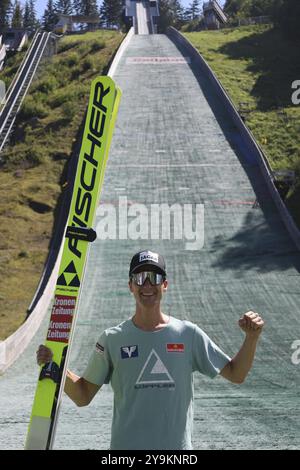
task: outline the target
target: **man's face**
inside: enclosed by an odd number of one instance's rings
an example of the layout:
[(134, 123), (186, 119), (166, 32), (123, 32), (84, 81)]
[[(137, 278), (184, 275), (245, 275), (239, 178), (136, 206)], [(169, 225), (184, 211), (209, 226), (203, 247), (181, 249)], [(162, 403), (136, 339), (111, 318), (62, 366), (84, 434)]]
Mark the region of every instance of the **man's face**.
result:
[[(129, 281), (129, 289), (133, 294), (136, 300), (137, 304), (141, 305), (141, 306), (150, 308), (160, 303), (162, 298), (163, 293), (167, 290), (168, 282), (166, 279), (163, 283), (159, 285), (152, 285), (147, 277), (145, 283), (141, 286), (138, 285), (132, 280)], [(138, 269), (135, 273), (146, 271), (152, 271), (156, 272), (155, 267), (150, 266), (146, 266)]]

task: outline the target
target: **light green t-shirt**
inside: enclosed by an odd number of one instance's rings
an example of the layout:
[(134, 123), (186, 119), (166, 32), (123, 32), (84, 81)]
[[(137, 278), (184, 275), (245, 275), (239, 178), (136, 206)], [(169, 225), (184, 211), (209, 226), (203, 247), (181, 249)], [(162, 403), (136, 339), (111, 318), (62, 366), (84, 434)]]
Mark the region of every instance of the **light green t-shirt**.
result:
[(136, 327), (131, 319), (123, 322), (118, 326), (105, 330), (100, 337), (92, 354), (83, 376), (88, 381), (99, 386), (110, 382), (114, 392), (114, 407), (110, 450), (122, 449), (163, 450), (192, 449), (191, 441), (193, 418), (193, 372), (197, 371), (212, 378), (217, 375), (230, 359), (199, 327), (188, 321), (183, 321), (170, 317), (169, 323), (159, 331), (147, 332)]

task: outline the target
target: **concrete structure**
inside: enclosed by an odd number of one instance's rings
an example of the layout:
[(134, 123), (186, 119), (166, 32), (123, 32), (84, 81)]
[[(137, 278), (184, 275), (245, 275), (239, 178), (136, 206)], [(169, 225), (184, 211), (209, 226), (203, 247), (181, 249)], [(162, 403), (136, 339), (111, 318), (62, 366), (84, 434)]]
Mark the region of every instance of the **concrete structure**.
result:
[(206, 2), (203, 4), (203, 8), (204, 20), (206, 25), (208, 29), (219, 29), (221, 24), (223, 24), (227, 23), (227, 17), (223, 10), (216, 0), (213, 0)]
[(59, 20), (54, 29), (54, 32), (58, 34), (64, 34), (68, 32), (74, 32), (74, 23), (86, 23), (88, 26), (88, 30), (92, 30), (96, 29), (99, 25), (100, 20), (99, 16), (91, 16), (75, 15), (71, 15), (59, 14)]
[(27, 31), (23, 29), (11, 28), (4, 31), (3, 36), (3, 43), (5, 44), (6, 50), (7, 51), (21, 51), (23, 47), (27, 44), (28, 40), (28, 36)]
[(6, 55), (6, 48), (3, 42), (2, 41), (2, 34), (0, 34), (0, 70), (2, 70), (4, 63), (4, 62)]
[(143, 1), (125, 0), (125, 17), (129, 18), (130, 23), (134, 28), (135, 34), (153, 34), (157, 33), (157, 19), (159, 15), (159, 10), (157, 1)]

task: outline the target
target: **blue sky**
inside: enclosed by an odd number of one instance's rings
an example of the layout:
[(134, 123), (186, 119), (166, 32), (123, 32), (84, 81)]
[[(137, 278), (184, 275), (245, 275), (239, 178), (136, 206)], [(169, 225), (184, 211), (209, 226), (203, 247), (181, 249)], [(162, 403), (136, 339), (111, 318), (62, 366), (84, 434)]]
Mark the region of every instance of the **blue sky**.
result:
[[(44, 12), (47, 2), (47, 0), (36, 0), (36, 6), (37, 16), (40, 18)], [(185, 6), (186, 6), (191, 3), (191, 0), (181, 0), (182, 5)], [(225, 0), (218, 0), (221, 5), (225, 4)], [(25, 1), (26, 0), (21, 0), (21, 2), (24, 6)], [(98, 2), (100, 6), (100, 1), (98, 1)], [(199, 0), (201, 1), (203, 0)]]

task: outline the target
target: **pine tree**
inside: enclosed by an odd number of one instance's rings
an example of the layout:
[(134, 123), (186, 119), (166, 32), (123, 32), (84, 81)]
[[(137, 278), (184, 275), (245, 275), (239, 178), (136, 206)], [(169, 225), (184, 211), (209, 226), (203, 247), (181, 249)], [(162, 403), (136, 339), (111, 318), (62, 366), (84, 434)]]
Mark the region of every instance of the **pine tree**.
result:
[(191, 0), (193, 1), (189, 4), (188, 9), (190, 13), (190, 17), (192, 21), (193, 20), (200, 16), (200, 1), (198, 0)]
[(30, 27), (30, 9), (29, 2), (30, 1), (26, 0), (24, 9), (23, 20), (23, 24), (24, 28), (29, 29)]
[(47, 5), (42, 18), (42, 23), (45, 30), (50, 31), (54, 28), (55, 25), (58, 21), (58, 16), (55, 10), (53, 0), (48, 0)]
[(104, 0), (100, 9), (100, 24), (109, 27), (115, 26), (120, 27), (122, 23), (123, 4), (122, 0)]
[(100, 26), (105, 27), (109, 27), (108, 20), (108, 0), (103, 0), (102, 4), (100, 7), (100, 12), (99, 10), (100, 16), (100, 23), (99, 21)]
[(159, 5), (160, 16), (159, 16), (158, 20), (159, 30), (160, 32), (164, 32), (168, 26), (174, 26), (176, 21), (176, 11), (175, 9), (173, 0), (160, 0)]
[(72, 1), (70, 0), (57, 0), (55, 3), (54, 7), (56, 12), (59, 12), (67, 15), (71, 15), (73, 14), (73, 10)]
[(81, 15), (82, 13), (82, 0), (73, 0), (73, 8), (75, 12), (77, 15)]
[(1, 0), (0, 3), (0, 30), (9, 27), (10, 23), (10, 19), (12, 12), (12, 7), (11, 0)]
[(181, 27), (185, 22), (184, 13), (184, 9), (181, 4), (180, 1), (181, 0), (172, 0), (172, 8), (174, 12), (175, 17), (175, 21), (174, 26), (176, 29), (180, 29)]
[(36, 17), (35, 4), (35, 0), (26, 0), (24, 9), (23, 20), (23, 27), (29, 30), (34, 31), (39, 25), (39, 23)]
[(13, 11), (11, 25), (14, 28), (22, 28), (23, 26), (23, 14), (21, 5), (19, 0), (15, 0), (14, 6), (13, 7)]
[(74, 0), (73, 5), (77, 15), (90, 16), (98, 16), (99, 12), (97, 4), (97, 0)]

